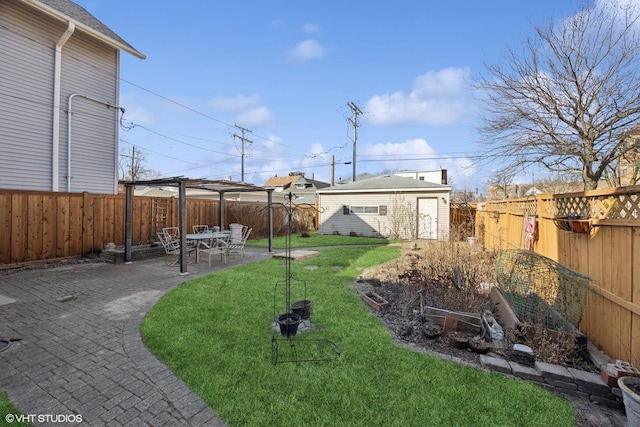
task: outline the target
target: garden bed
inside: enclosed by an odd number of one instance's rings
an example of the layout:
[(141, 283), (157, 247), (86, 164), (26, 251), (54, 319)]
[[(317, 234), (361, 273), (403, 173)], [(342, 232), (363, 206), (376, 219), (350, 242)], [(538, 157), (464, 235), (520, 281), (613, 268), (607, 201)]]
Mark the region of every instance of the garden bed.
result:
[[(412, 242), (404, 245), (400, 258), (380, 267), (365, 271), (355, 285), (360, 293), (373, 292), (389, 303), (375, 312), (399, 341), (479, 366), (479, 354), (488, 351), (510, 360), (512, 344), (525, 343), (526, 337), (511, 334), (518, 321), (496, 288), (489, 286), (491, 291), (487, 293), (487, 284), (495, 282), (494, 275), (495, 253), (481, 251), (471, 251), (467, 244), (435, 242)], [(482, 329), (476, 326), (481, 313), (489, 312), (505, 330), (505, 340), (492, 340), (482, 334)], [(545, 361), (600, 374), (598, 368), (589, 361), (579, 357), (570, 357), (560, 364), (557, 359)], [(453, 339), (450, 334), (455, 331), (457, 335), (464, 334), (469, 341), (485, 340), (489, 347), (478, 346), (479, 352), (451, 344), (463, 340), (459, 336)], [(457, 321), (454, 330), (444, 331), (444, 320), (453, 316)], [(557, 352), (572, 352), (570, 348), (562, 347)]]

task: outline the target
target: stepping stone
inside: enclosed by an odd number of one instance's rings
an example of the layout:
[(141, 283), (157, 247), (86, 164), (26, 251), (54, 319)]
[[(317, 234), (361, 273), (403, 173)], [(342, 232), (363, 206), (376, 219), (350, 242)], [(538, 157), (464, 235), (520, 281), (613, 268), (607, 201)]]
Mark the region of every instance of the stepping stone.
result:
[(291, 250), (288, 256), (287, 256), (286, 252), (273, 253), (272, 257), (276, 258), (280, 258), (294, 260), (298, 260), (312, 257), (317, 256), (320, 254), (318, 251), (302, 250)]

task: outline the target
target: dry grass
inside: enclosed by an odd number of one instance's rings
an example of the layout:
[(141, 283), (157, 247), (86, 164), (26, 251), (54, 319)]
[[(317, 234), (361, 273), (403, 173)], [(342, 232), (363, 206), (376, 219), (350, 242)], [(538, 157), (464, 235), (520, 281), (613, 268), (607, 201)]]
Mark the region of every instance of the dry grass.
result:
[[(407, 313), (417, 306), (419, 295), (423, 297), (426, 305), (449, 310), (476, 313), (481, 313), (487, 309), (491, 309), (491, 305), (485, 294), (480, 293), (479, 283), (496, 283), (495, 274), (496, 252), (483, 250), (477, 247), (470, 247), (468, 243), (456, 242), (411, 241), (403, 244), (400, 258), (377, 268), (365, 272), (362, 277), (370, 282), (383, 282), (399, 289), (399, 299), (396, 303), (403, 307)], [(537, 360), (557, 364), (577, 363), (576, 356), (578, 349), (576, 342), (576, 334), (564, 330), (551, 331), (542, 325), (537, 325), (531, 322), (521, 322), (519, 331), (510, 331), (507, 335), (508, 347), (515, 343), (525, 344), (533, 349)]]
[(414, 241), (403, 244), (402, 253), (400, 258), (379, 268), (365, 272), (364, 278), (399, 284), (407, 294), (414, 295), (420, 290), (427, 304), (436, 307), (450, 310), (472, 312), (482, 312), (486, 307), (486, 297), (480, 294), (478, 287), (482, 282), (493, 283), (494, 279), (493, 267), (495, 260), (495, 253), (471, 248), (467, 243), (451, 242)]

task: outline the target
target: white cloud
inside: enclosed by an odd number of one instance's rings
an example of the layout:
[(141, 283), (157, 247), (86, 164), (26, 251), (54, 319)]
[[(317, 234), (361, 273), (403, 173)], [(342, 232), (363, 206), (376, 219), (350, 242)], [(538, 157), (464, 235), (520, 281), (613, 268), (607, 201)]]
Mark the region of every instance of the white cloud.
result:
[(149, 110), (144, 108), (139, 102), (134, 94), (121, 94), (119, 101), (119, 105), (125, 109), (125, 112), (123, 116), (125, 124), (129, 123), (148, 124), (154, 122), (154, 114)]
[(244, 112), (236, 117), (236, 122), (241, 124), (244, 126), (257, 126), (265, 124), (270, 122), (273, 118), (271, 111), (266, 107), (258, 107)]
[[(379, 169), (387, 169), (394, 170), (407, 168), (407, 159), (416, 158), (432, 157), (436, 153), (423, 138), (417, 138), (398, 143), (391, 142), (387, 143), (379, 143), (371, 145), (364, 145), (358, 152), (358, 157), (362, 156), (368, 159), (379, 160), (381, 162), (376, 162)], [(430, 166), (426, 169), (429, 169), (438, 166)], [(420, 162), (425, 162), (421, 159)]]
[[(362, 146), (358, 153), (358, 159), (363, 160), (377, 160), (374, 168), (366, 166), (367, 170), (373, 173), (377, 173), (383, 170), (397, 171), (402, 170), (430, 170), (447, 169), (449, 176), (462, 180), (471, 178), (476, 171), (472, 161), (467, 158), (458, 158), (439, 154), (422, 138), (416, 138), (401, 142), (380, 143)], [(364, 166), (369, 162), (363, 162), (358, 165), (358, 171), (364, 171)]]
[(303, 27), (303, 31), (307, 33), (315, 33), (320, 31), (321, 29), (321, 27), (317, 24), (309, 23), (305, 23)]
[(268, 135), (265, 139), (261, 140), (261, 144), (265, 146), (267, 148), (271, 148), (282, 142), (280, 138), (274, 135)]
[(289, 53), (289, 57), (295, 61), (301, 62), (305, 62), (312, 59), (317, 58), (323, 57), (327, 49), (314, 39), (308, 39), (298, 43)]
[(234, 97), (216, 97), (207, 102), (207, 106), (215, 110), (229, 112), (233, 112), (245, 110), (259, 106), (260, 102), (260, 95), (254, 95), (248, 96), (244, 95), (238, 95)]
[(399, 91), (390, 94), (374, 95), (366, 104), (365, 109), (366, 113), (362, 119), (369, 123), (380, 125), (413, 124), (422, 123), (434, 125), (441, 125), (450, 124), (468, 117), (471, 111), (471, 95), (466, 86), (466, 81), (470, 74), (469, 68), (447, 68), (439, 71), (430, 71), (416, 78), (409, 94)]

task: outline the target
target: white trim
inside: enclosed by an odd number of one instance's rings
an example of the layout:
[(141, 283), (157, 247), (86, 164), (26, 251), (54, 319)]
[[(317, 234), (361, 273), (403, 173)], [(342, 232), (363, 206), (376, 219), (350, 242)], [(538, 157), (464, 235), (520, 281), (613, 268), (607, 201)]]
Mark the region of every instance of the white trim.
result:
[(146, 59), (146, 56), (130, 46), (122, 43), (112, 38), (107, 36), (96, 30), (66, 15), (61, 12), (46, 5), (36, 0), (19, 0), (24, 3), (56, 19), (66, 22), (71, 22), (80, 30), (89, 34), (107, 44), (115, 48), (123, 50), (141, 59)]

